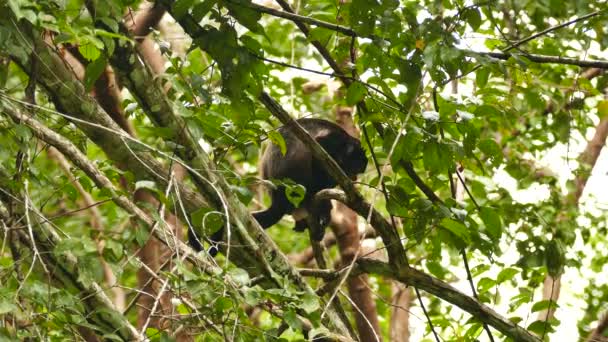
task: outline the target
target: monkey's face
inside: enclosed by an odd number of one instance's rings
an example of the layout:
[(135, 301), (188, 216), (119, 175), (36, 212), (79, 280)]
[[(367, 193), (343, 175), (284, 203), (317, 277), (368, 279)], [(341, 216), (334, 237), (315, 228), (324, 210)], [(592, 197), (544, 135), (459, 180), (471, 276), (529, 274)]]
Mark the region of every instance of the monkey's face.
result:
[(352, 180), (356, 180), (358, 174), (360, 174), (364, 172), (367, 166), (368, 161), (365, 155), (365, 153), (360, 143), (357, 139), (351, 138), (345, 145), (343, 151), (337, 160), (338, 163), (345, 172)]

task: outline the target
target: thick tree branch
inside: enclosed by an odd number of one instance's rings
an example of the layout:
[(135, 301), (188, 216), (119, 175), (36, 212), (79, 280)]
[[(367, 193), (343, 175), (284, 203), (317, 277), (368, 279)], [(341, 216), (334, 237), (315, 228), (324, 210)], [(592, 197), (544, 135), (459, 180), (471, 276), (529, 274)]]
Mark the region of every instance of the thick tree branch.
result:
[(128, 28), (128, 30), (134, 37), (137, 41), (144, 39), (159, 22), (165, 13), (165, 9), (159, 3), (154, 3), (151, 7), (141, 8), (133, 15), (131, 11), (127, 15), (124, 21)]
[[(118, 164), (127, 165), (137, 179), (152, 179), (162, 186), (167, 184), (169, 173), (151, 154), (144, 152), (134, 153), (133, 149), (139, 149), (141, 145), (120, 128), (99, 105), (91, 96), (86, 93), (84, 87), (53, 49), (40, 38), (40, 33), (35, 31), (27, 22), (22, 21), (16, 29), (20, 31), (14, 50), (5, 51), (14, 61), (29, 73), (30, 58), (35, 55), (31, 53), (24, 54), (23, 49), (29, 51), (29, 46), (36, 46), (36, 58), (41, 60), (37, 78), (44, 88), (59, 111), (70, 114), (61, 114), (71, 121), (105, 152), (108, 157)], [(192, 211), (206, 205), (206, 201), (197, 193), (185, 187), (180, 185), (180, 193)]]
[(361, 271), (397, 280), (407, 285), (421, 289), (456, 306), (469, 313), (481, 322), (486, 323), (516, 341), (528, 341), (539, 342), (540, 339), (503, 317), (487, 306), (459, 291), (448, 284), (415, 269), (410, 267), (395, 270), (393, 267), (386, 263), (371, 259), (363, 258), (356, 261)]
[[(290, 20), (298, 24), (308, 24), (332, 30), (353, 37), (360, 37), (364, 38), (390, 40), (374, 35), (362, 35), (350, 28), (304, 16), (288, 12), (283, 4), (280, 4), (286, 11), (280, 11), (260, 5), (252, 3), (245, 3), (229, 0), (232, 4), (248, 7), (257, 11)], [(572, 58), (531, 54), (521, 54), (532, 61), (539, 63), (551, 63), (573, 65), (585, 67), (595, 67), (604, 69), (608, 69), (608, 61), (580, 60)], [(531, 36), (515, 44), (506, 50), (512, 49), (529, 41), (555, 30), (592, 17), (596, 16), (603, 11), (596, 11), (575, 19), (548, 29)], [(477, 52), (469, 50), (461, 50), (465, 53), (475, 55), (484, 55), (499, 59), (506, 60), (515, 55), (504, 52)], [(298, 25), (301, 30), (302, 28)]]
[(490, 57), (502, 60), (507, 60), (510, 58), (525, 58), (536, 63), (549, 63), (571, 65), (582, 67), (588, 67), (604, 69), (608, 69), (608, 61), (602, 60), (581, 60), (573, 58), (556, 56), (551, 56), (535, 54), (521, 53), (495, 52), (481, 52), (470, 50), (461, 50), (466, 54), (472, 57), (481, 56)]

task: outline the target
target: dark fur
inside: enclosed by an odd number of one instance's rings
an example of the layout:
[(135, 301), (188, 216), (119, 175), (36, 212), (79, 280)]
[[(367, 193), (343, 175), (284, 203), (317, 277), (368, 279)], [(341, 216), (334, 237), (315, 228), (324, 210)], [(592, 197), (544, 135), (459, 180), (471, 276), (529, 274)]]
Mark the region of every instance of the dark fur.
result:
[[(286, 214), (290, 214), (301, 208), (318, 219), (321, 230), (313, 232), (313, 238), (320, 241), (324, 234), (324, 228), (329, 223), (332, 205), (329, 200), (322, 201), (313, 207), (313, 196), (321, 190), (335, 187), (337, 184), (317, 159), (313, 158), (311, 151), (286, 127), (282, 127), (277, 130), (284, 138), (287, 149), (286, 154), (282, 155), (279, 147), (270, 143), (262, 155), (260, 165), (262, 179), (290, 179), (306, 188), (306, 194), (298, 209), (286, 198), (284, 187), (278, 187), (271, 192), (272, 204), (268, 209), (251, 213), (258, 222), (265, 229), (275, 224)], [(327, 120), (306, 118), (297, 121), (332, 157), (351, 179), (364, 171), (367, 165), (367, 159), (359, 141), (349, 135), (339, 126)], [(295, 230), (302, 231), (308, 227), (306, 218), (301, 218), (296, 221)], [(223, 235), (223, 229), (211, 235), (210, 241), (220, 241)], [(190, 243), (195, 249), (200, 250), (202, 246), (190, 235)], [(213, 256), (217, 253), (217, 249), (213, 246), (210, 252)]]

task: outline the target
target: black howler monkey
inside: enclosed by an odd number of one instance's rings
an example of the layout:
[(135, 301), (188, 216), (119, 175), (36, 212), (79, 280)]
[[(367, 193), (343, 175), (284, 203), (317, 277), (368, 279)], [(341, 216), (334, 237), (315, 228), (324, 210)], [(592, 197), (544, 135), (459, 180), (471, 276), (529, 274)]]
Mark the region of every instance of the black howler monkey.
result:
[[(335, 187), (337, 183), (326, 171), (319, 161), (313, 157), (311, 152), (289, 128), (283, 126), (277, 130), (283, 137), (286, 147), (286, 155), (282, 154), (279, 147), (274, 144), (269, 144), (260, 160), (261, 177), (266, 180), (273, 179), (290, 179), (306, 188), (306, 194), (298, 209), (288, 200), (283, 185), (273, 189), (271, 193), (272, 204), (268, 209), (251, 213), (257, 222), (265, 229), (275, 224), (286, 214), (292, 214), (296, 222), (294, 229), (301, 232), (308, 227), (306, 219), (307, 213), (314, 213), (314, 217), (318, 218), (320, 227), (325, 228), (331, 219), (330, 214), (332, 207), (330, 200), (318, 201), (315, 206), (313, 200), (316, 193), (322, 190)], [(365, 170), (368, 162), (359, 140), (352, 137), (338, 125), (326, 120), (310, 118), (296, 120), (332, 157), (350, 178), (354, 179)], [(193, 248), (199, 251), (203, 248), (190, 230), (189, 241)], [(223, 228), (209, 237), (212, 242), (220, 241), (223, 235)], [(318, 232), (313, 232), (312, 237), (317, 240), (321, 240), (324, 234), (324, 229)], [(209, 252), (213, 255), (217, 254), (217, 249), (214, 245)]]

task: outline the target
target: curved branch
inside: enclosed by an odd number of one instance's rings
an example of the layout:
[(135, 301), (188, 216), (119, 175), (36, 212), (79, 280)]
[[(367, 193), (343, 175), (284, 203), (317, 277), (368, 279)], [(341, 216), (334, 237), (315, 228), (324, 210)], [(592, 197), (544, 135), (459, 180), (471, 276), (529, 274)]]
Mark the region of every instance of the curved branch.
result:
[(397, 280), (405, 284), (421, 289), (442, 299), (456, 306), (469, 313), (482, 322), (490, 325), (500, 332), (516, 341), (522, 341), (539, 342), (540, 339), (499, 314), (489, 307), (466, 295), (450, 285), (436, 278), (410, 267), (396, 270), (386, 263), (376, 260), (365, 258), (357, 259), (357, 264), (361, 271)]

